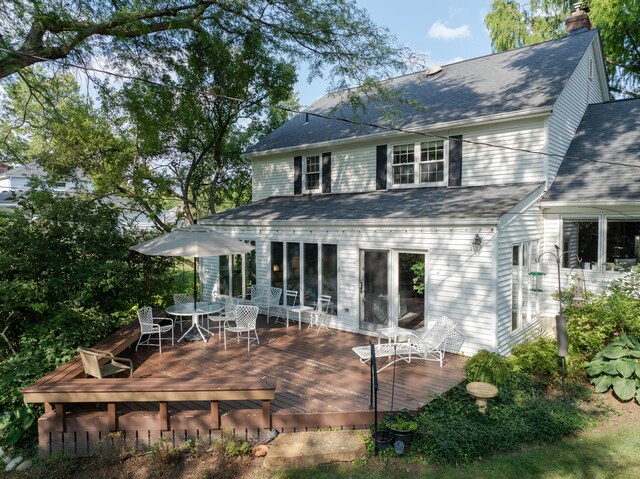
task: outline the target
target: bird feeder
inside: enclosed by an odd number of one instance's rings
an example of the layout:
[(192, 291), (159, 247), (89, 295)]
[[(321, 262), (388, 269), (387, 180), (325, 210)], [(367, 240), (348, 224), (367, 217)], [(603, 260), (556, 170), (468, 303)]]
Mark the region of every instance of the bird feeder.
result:
[(543, 285), (544, 277), (546, 273), (537, 271), (529, 273), (530, 279), (530, 286), (531, 284), (530, 291), (537, 293), (543, 292)]

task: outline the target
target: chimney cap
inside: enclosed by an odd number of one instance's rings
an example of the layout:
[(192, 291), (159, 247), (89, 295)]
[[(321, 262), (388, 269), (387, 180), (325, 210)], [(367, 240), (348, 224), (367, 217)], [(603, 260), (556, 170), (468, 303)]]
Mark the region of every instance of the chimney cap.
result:
[(572, 13), (581, 13), (579, 12), (589, 13), (590, 9), (588, 5), (589, 4), (588, 0), (583, 2), (577, 2), (573, 4)]

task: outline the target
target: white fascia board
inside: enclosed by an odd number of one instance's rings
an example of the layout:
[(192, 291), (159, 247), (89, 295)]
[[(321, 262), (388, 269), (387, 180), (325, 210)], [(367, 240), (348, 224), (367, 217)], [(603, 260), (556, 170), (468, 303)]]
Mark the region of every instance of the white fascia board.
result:
[(580, 209), (591, 208), (601, 208), (605, 212), (614, 212), (616, 207), (640, 207), (640, 201), (636, 200), (616, 200), (615, 202), (609, 201), (586, 200), (581, 202), (575, 201), (542, 201), (540, 205), (542, 209), (567, 208), (576, 208)]
[(550, 105), (541, 107), (513, 112), (503, 113), (470, 119), (445, 122), (433, 125), (409, 125), (402, 128), (407, 131), (400, 132), (396, 130), (392, 131), (385, 131), (381, 133), (331, 140), (321, 142), (300, 144), (288, 147), (265, 150), (257, 152), (248, 152), (242, 153), (242, 157), (249, 159), (277, 154), (284, 154), (308, 149), (359, 143), (390, 138), (397, 138), (400, 136), (409, 136), (417, 134), (425, 135), (436, 134), (440, 131), (466, 127), (476, 126), (480, 124), (489, 124), (505, 122), (525, 118), (534, 118), (542, 116), (547, 116), (551, 114), (553, 107)]
[(499, 224), (500, 228), (503, 229), (525, 212), (539, 202), (540, 196), (546, 191), (544, 182), (534, 191), (512, 208), (501, 216)]
[(598, 63), (598, 67), (596, 69), (598, 76), (600, 86), (603, 96), (605, 102), (613, 100), (612, 99), (609, 89), (608, 80), (606, 72), (606, 63), (605, 61), (602, 43), (600, 37), (599, 31), (598, 30), (593, 42), (593, 47), (595, 59)]

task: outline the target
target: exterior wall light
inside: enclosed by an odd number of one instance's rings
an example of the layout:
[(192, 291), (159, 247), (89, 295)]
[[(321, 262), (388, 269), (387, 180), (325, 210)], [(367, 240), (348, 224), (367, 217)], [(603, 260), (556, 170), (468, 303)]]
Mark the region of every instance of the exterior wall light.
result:
[(477, 254), (480, 252), (483, 246), (483, 240), (481, 236), (480, 235), (476, 233), (472, 243), (472, 248), (474, 253)]

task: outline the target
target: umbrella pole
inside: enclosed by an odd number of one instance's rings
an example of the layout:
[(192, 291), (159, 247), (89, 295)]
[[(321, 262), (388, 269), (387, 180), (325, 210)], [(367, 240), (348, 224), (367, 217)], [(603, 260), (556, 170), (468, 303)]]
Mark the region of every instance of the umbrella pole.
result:
[(196, 310), (197, 296), (196, 298), (197, 292), (197, 257), (194, 257), (193, 281), (193, 289), (194, 307), (194, 311)]

